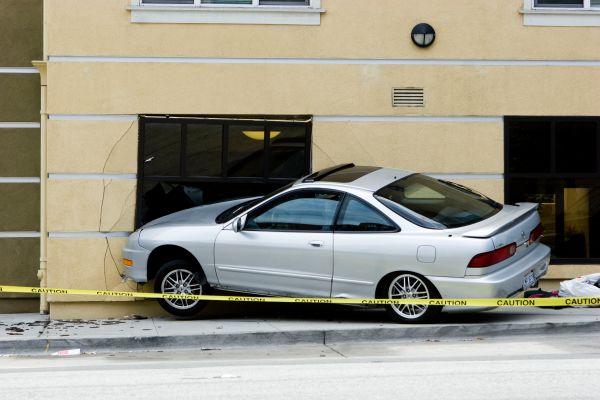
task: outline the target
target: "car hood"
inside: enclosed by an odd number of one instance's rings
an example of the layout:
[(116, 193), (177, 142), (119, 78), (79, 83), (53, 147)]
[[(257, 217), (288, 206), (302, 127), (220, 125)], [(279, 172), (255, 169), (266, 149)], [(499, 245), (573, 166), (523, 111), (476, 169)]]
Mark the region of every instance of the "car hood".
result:
[(216, 225), (215, 219), (220, 214), (226, 210), (237, 205), (258, 198), (256, 197), (250, 197), (223, 202), (200, 206), (184, 210), (167, 215), (152, 221), (142, 226), (142, 229), (146, 229), (154, 226), (167, 224), (178, 225)]

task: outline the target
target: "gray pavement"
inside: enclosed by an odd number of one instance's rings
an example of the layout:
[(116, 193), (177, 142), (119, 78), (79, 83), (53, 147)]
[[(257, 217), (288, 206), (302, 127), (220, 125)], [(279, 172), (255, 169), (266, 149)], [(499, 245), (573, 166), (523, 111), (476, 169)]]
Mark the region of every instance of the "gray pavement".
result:
[(481, 313), (443, 314), (438, 324), (404, 325), (391, 322), (382, 309), (333, 305), (297, 305), (267, 304), (250, 307), (242, 304), (220, 309), (216, 306), (194, 319), (180, 319), (173, 317), (158, 317), (128, 316), (118, 319), (90, 320), (50, 320), (48, 316), (33, 314), (0, 315), (0, 355), (19, 354), (50, 354), (59, 350), (80, 349), (82, 353), (188, 348), (203, 349), (257, 345), (304, 344), (328, 344), (365, 341), (436, 340), (447, 338), (470, 338), (513, 335), (545, 335), (555, 333), (600, 333), (600, 308), (567, 308), (558, 310), (537, 308), (501, 308)]

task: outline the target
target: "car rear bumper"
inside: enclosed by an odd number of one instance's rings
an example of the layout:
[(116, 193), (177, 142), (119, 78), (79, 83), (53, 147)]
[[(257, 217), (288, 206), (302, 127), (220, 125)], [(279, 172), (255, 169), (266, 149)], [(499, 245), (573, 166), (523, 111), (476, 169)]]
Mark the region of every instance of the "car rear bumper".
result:
[[(550, 257), (550, 248), (540, 243), (532, 252), (502, 269), (486, 275), (460, 278), (434, 277), (428, 277), (440, 293), (442, 298), (452, 299), (475, 298), (509, 298), (515, 296), (524, 290), (523, 281), (526, 275), (532, 272), (536, 281), (547, 273)], [(443, 311), (479, 311), (492, 308), (472, 307), (446, 307)]]

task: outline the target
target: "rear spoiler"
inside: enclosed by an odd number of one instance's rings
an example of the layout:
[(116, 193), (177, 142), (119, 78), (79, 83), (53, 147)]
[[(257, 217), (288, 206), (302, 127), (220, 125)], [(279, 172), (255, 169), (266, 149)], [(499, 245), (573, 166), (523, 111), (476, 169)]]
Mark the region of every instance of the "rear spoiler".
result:
[(498, 218), (495, 218), (495, 223), (490, 226), (485, 226), (462, 234), (463, 237), (476, 238), (489, 238), (513, 227), (529, 217), (533, 213), (537, 212), (538, 207), (538, 203), (516, 203), (516, 207), (509, 212), (498, 214)]

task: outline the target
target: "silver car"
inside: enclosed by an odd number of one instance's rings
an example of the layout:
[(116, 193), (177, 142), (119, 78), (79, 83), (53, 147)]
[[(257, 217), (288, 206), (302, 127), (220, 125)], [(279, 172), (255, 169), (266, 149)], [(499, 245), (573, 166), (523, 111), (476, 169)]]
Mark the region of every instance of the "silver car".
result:
[[(175, 294), (208, 294), (214, 289), (271, 296), (354, 298), (414, 298), (425, 299), (448, 298), (509, 298), (534, 285), (547, 271), (551, 250), (539, 242), (542, 232), (536, 203), (502, 205), (461, 185), (420, 174), (393, 169), (346, 164), (322, 170), (297, 181), (265, 197), (230, 201), (188, 209), (154, 220), (132, 233), (124, 250), (123, 276), (140, 283), (154, 279), (155, 292)], [(433, 320), (441, 310), (440, 305), (385, 305), (392, 318), (400, 322), (424, 322)], [(206, 301), (179, 299), (160, 299), (161, 306), (170, 313), (181, 316), (196, 314), (205, 306)], [(467, 310), (465, 307), (445, 307), (445, 311)]]

